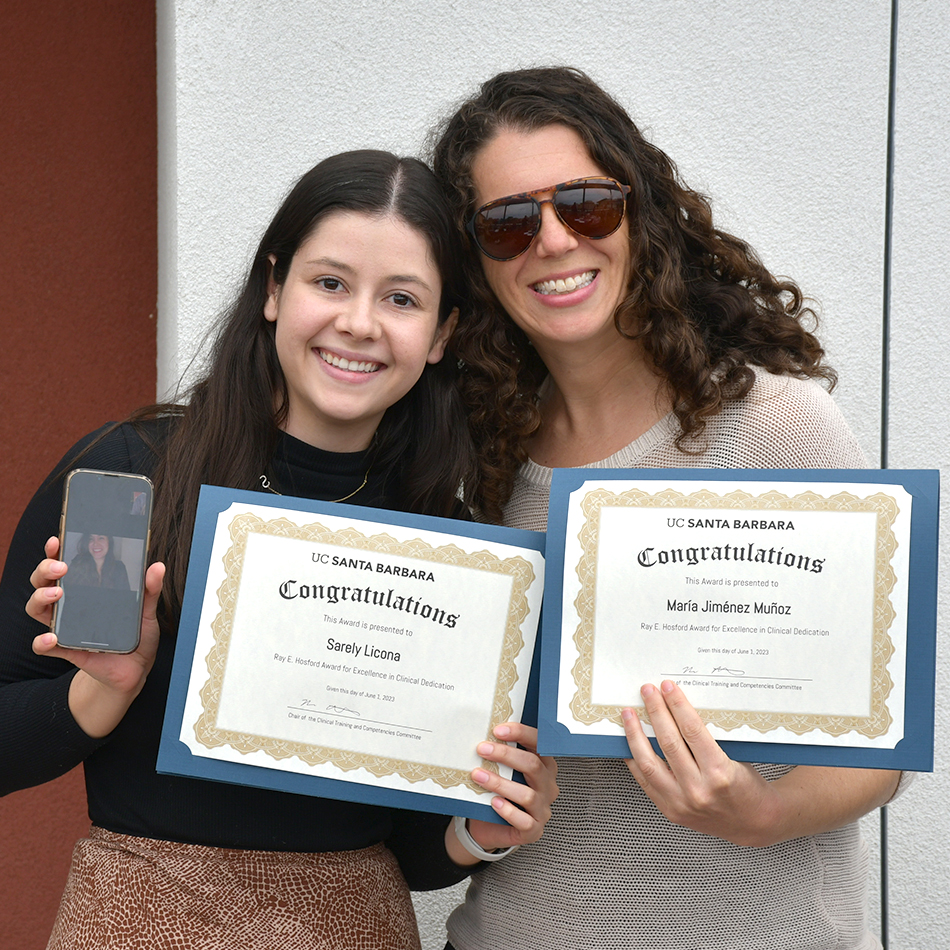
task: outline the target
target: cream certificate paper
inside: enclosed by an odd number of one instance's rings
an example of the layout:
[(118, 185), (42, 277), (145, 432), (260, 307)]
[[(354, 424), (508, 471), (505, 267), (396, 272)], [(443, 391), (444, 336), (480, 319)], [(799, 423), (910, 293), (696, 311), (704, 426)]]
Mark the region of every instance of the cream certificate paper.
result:
[(892, 749), (903, 737), (911, 496), (900, 485), (809, 481), (805, 472), (802, 481), (590, 480), (570, 493), (566, 511), (556, 719), (576, 735), (622, 735), (621, 708), (639, 704), (639, 685), (671, 678), (680, 684), (717, 739)]
[[(291, 499), (261, 504), (261, 494), (202, 488), (203, 522), (210, 522), (210, 552), (191, 568), (187, 585), (200, 587), (192, 642), (180, 643), (187, 684), (177, 737), (194, 759), (188, 771), (200, 774), (199, 760), (215, 760), (349, 783), (323, 784), (312, 794), (389, 803), (465, 815), (460, 803), (478, 803), (489, 811), (491, 796), (469, 779), (473, 767), (499, 768), (478, 758), (475, 749), (497, 723), (520, 718), (532, 657), (545, 569), (540, 551), (517, 543), (523, 532), (506, 532), (507, 544), (483, 535), (497, 530), (443, 520)], [(444, 800), (441, 807), (390, 796), (385, 792), (410, 792)], [(445, 533), (448, 527), (483, 533), (474, 537)], [(285, 507), (292, 503), (321, 508), (320, 512)], [(207, 499), (217, 501), (209, 515)]]

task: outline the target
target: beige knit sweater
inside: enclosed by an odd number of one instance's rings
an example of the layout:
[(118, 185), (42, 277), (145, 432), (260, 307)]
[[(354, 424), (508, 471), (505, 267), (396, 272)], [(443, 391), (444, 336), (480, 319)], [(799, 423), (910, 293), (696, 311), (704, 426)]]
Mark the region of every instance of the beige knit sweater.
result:
[[(783, 950), (870, 950), (881, 946), (867, 925), (867, 850), (856, 823), (819, 835), (763, 848), (742, 847), (671, 824), (642, 792), (621, 760), (559, 759), (558, 783), (561, 791), (541, 840), (482, 870), (473, 877), (465, 903), (454, 911), (448, 922), (449, 937), (456, 950), (497, 950), (501, 948), (595, 950), (698, 950)], [(671, 414), (615, 455), (589, 467), (850, 468), (867, 466), (861, 451), (830, 396), (817, 383), (758, 372), (754, 390), (710, 421), (699, 454), (685, 454), (674, 446), (679, 424)], [(504, 518), (507, 525), (536, 530), (545, 530), (551, 470), (529, 461), (522, 468)], [(756, 766), (769, 779), (787, 773), (787, 765)]]

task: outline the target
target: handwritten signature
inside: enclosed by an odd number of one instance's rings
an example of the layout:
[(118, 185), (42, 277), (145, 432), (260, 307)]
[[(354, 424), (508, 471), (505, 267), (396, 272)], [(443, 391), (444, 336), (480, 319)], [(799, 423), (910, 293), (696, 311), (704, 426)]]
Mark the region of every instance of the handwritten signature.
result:
[(326, 706), (326, 711), (341, 714), (346, 714), (358, 717), (360, 717), (360, 712), (344, 707), (333, 705)]
[[(746, 676), (745, 670), (729, 668), (722, 666), (718, 666), (713, 668), (710, 675), (718, 674), (732, 676)], [(688, 674), (697, 674), (697, 670), (691, 666), (683, 667), (681, 675)]]

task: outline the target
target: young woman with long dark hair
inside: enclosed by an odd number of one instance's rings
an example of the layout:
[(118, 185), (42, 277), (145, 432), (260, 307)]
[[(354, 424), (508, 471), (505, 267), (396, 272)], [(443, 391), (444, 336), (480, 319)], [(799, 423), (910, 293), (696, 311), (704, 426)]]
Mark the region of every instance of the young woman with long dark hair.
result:
[(103, 534), (88, 533), (82, 535), (78, 542), (77, 553), (70, 562), (69, 583), (119, 590), (129, 590), (130, 586), (127, 569), (123, 561), (115, 557), (114, 548), (114, 540), (111, 536)]
[[(207, 369), (181, 405), (154, 405), (89, 436), (72, 449), (33, 498), (15, 534), (0, 587), (0, 792), (42, 783), (83, 762), (93, 831), (78, 844), (50, 948), (236, 948), (415, 947), (419, 941), (406, 883), (420, 889), (442, 886), (466, 876), (477, 862), (445, 817), (156, 774), (155, 765), (200, 484), (204, 483), (446, 516), (459, 515), (456, 490), (467, 471), (468, 448), (455, 386), (455, 361), (442, 358), (458, 314), (457, 239), (440, 190), (424, 164), (373, 150), (330, 157), (302, 177), (286, 198), (260, 242), (241, 292), (222, 320)], [(79, 463), (88, 468), (147, 474), (155, 483), (155, 514), (140, 647), (127, 656), (60, 649), (47, 627), (66, 572), (55, 539), (65, 471)], [(536, 840), (556, 792), (553, 764), (510, 742), (533, 746), (533, 729), (504, 723), (479, 754), (525, 773), (527, 786), (475, 771), (507, 825), (469, 821), (470, 837), (487, 852)], [(47, 559), (29, 573), (45, 543)]]

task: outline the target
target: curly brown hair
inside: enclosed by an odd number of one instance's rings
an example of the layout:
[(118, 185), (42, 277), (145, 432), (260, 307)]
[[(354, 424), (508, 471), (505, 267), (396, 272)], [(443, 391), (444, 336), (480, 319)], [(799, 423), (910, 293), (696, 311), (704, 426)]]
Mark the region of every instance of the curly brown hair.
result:
[[(557, 66), (504, 72), (489, 80), (432, 133), (432, 168), (448, 195), (457, 226), (463, 234), (476, 201), (471, 167), (479, 151), (501, 130), (528, 132), (559, 124), (576, 131), (603, 172), (631, 186), (628, 202), (631, 272), (626, 296), (613, 315), (619, 333), (639, 342), (665, 383), (682, 430), (676, 443), (685, 452), (728, 400), (742, 398), (753, 386), (755, 365), (772, 373), (821, 378), (833, 389), (837, 376), (823, 361), (824, 351), (812, 332), (818, 319), (794, 281), (773, 277), (747, 243), (713, 226), (709, 199), (680, 183), (674, 162), (644, 137), (623, 108), (581, 70)], [(471, 299), (468, 319), (459, 324), (452, 347), (463, 365), (462, 389), (478, 454), (478, 476), (467, 488), (467, 499), (491, 520), (500, 520), (518, 469), (527, 457), (525, 442), (541, 425), (537, 394), (547, 372), (536, 351), (500, 305), (482, 272), (480, 252), (469, 237), (464, 264)]]

